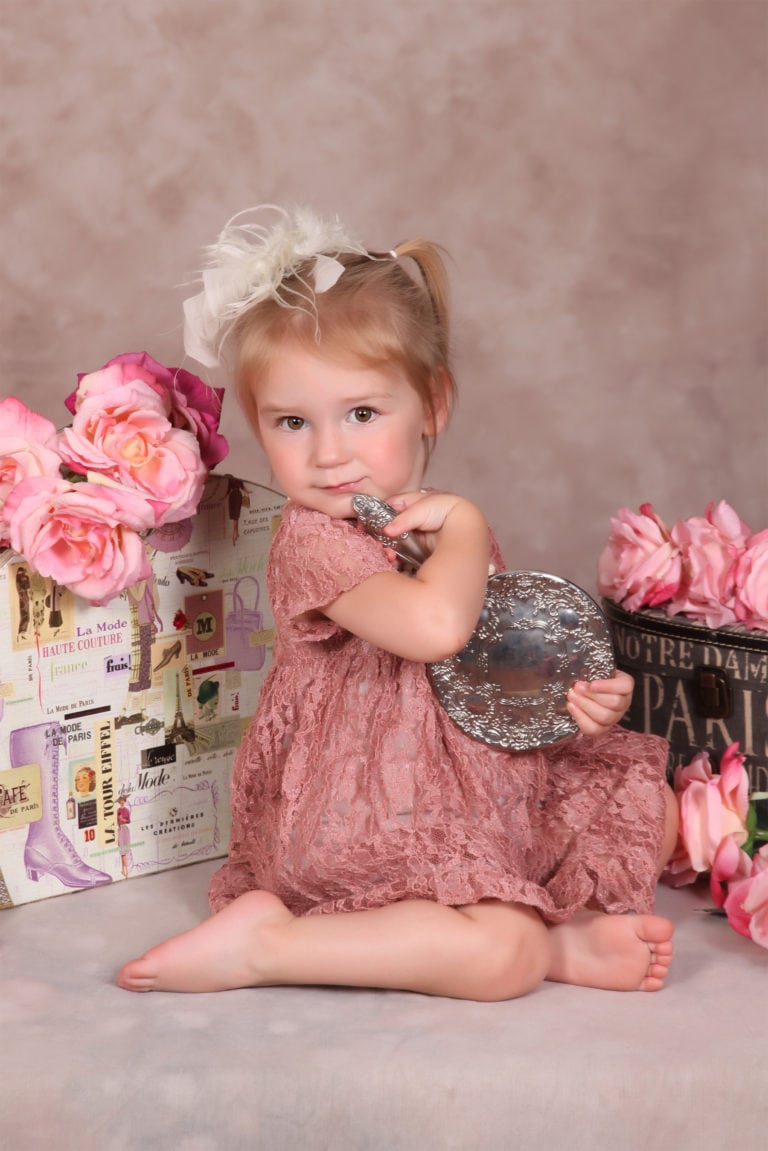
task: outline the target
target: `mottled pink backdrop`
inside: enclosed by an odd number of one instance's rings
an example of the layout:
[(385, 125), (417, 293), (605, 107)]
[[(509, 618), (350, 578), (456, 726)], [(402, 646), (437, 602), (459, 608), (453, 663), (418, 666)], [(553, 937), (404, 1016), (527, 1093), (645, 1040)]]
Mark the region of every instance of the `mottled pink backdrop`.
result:
[[(651, 499), (668, 520), (701, 512), (709, 500), (727, 497), (755, 529), (768, 525), (766, 456), (767, 406), (768, 5), (762, 0), (141, 0), (123, 3), (0, 0), (2, 20), (2, 277), (1, 392), (17, 394), (59, 423), (76, 372), (93, 369), (117, 352), (145, 349), (170, 364), (181, 357), (180, 302), (205, 245), (231, 213), (259, 201), (303, 201), (339, 215), (374, 248), (422, 233), (445, 244), (452, 254), (456, 349), (463, 402), (432, 466), (432, 482), (462, 489), (487, 509), (513, 565), (557, 571), (589, 587), (614, 508)], [(228, 468), (254, 480), (269, 480), (231, 399), (223, 420), (233, 446)]]

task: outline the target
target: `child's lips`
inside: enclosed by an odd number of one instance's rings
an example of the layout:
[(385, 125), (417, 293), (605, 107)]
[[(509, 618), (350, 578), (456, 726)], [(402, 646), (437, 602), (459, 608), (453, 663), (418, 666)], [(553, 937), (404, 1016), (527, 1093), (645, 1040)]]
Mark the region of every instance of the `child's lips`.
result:
[(359, 478), (355, 480), (336, 485), (326, 485), (323, 490), (327, 492), (340, 494), (353, 493), (357, 491), (359, 486), (362, 482)]

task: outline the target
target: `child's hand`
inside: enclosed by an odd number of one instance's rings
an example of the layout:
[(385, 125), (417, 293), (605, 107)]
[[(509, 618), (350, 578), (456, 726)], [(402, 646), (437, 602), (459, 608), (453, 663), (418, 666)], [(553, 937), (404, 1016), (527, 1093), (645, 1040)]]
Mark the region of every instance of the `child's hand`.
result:
[(583, 734), (590, 735), (602, 734), (614, 726), (622, 717), (628, 708), (633, 694), (634, 682), (631, 676), (622, 671), (617, 671), (610, 679), (598, 680), (590, 682), (578, 681), (568, 693), (567, 702), (568, 710)]
[(434, 550), (437, 535), (445, 525), (446, 521), (451, 514), (468, 515), (481, 520), (481, 513), (470, 502), (454, 493), (443, 491), (417, 492), (400, 493), (388, 500), (398, 514), (384, 529), (386, 535), (394, 538), (405, 532), (418, 532), (420, 537), (430, 552)]

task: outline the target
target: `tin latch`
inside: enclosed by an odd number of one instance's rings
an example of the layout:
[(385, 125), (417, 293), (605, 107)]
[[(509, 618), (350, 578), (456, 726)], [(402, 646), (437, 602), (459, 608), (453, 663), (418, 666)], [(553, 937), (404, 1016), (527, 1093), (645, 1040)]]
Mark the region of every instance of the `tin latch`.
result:
[(696, 711), (701, 717), (716, 719), (727, 719), (733, 714), (733, 694), (728, 675), (722, 668), (700, 666), (694, 669), (693, 682), (693, 698)]

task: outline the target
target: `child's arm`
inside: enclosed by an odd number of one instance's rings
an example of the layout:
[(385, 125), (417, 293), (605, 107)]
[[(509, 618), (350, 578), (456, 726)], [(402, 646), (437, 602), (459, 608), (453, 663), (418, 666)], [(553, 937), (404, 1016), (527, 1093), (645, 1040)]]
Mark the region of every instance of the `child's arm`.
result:
[(629, 706), (633, 694), (634, 682), (631, 676), (622, 671), (617, 671), (610, 679), (588, 682), (578, 681), (568, 693), (568, 710), (584, 735), (595, 735), (606, 732), (620, 720)]
[(489, 551), (489, 529), (481, 512), (471, 502), (451, 493), (410, 493), (388, 500), (400, 513), (387, 527), (386, 534), (394, 538), (406, 531), (419, 531), (432, 553), (412, 577), (396, 571), (375, 574), (325, 607), (322, 612), (346, 630), (396, 655), (423, 663), (444, 659), (463, 648), (474, 630), (484, 602), (488, 573)]

